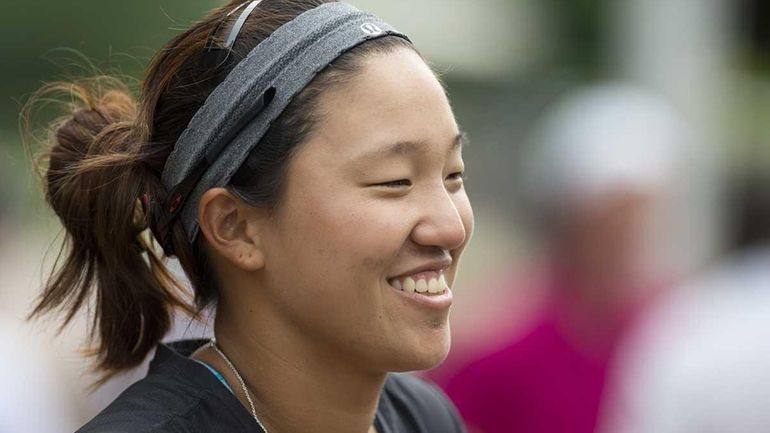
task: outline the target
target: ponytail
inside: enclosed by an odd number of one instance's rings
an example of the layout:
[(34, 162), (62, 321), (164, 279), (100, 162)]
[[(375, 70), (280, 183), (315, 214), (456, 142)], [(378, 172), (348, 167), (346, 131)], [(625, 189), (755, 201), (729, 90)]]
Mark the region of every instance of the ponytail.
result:
[(49, 128), (48, 139), (43, 142), (41, 173), (47, 201), (59, 218), (67, 233), (59, 257), (29, 318), (55, 310), (64, 311), (64, 328), (85, 305), (93, 305), (94, 313), (90, 336), (94, 346), (92, 352), (96, 357), (96, 367), (107, 372), (105, 379), (118, 372), (138, 365), (169, 330), (174, 307), (190, 311), (183, 288), (173, 277), (164, 264), (162, 254), (157, 251), (151, 237), (140, 236), (147, 228), (147, 199), (142, 206), (141, 196), (151, 197), (163, 193), (159, 175), (142, 162), (155, 157), (145, 151), (146, 128), (137, 122), (137, 103), (126, 86), (118, 80), (110, 77), (98, 77), (82, 82), (49, 84), (36, 93), (27, 105), (23, 119), (29, 121), (30, 108), (38, 102), (61, 98), (67, 101), (70, 114)]

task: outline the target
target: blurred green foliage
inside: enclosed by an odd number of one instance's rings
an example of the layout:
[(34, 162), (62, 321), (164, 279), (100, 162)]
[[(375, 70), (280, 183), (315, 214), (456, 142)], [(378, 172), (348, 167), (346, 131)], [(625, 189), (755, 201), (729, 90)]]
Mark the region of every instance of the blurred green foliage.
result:
[(3, 65), (0, 71), (0, 111), (1, 117), (0, 129), (16, 128), (15, 114), (19, 107), (19, 101), (39, 87), (42, 82), (60, 77), (63, 71), (73, 71), (73, 59), (77, 59), (79, 53), (99, 67), (116, 70), (129, 75), (140, 76), (151, 55), (175, 34), (219, 3), (211, 0), (163, 0), (123, 2), (111, 1), (82, 0), (65, 2), (32, 0), (12, 0), (4, 2), (0, 19), (0, 56)]
[(91, 75), (98, 71), (123, 74), (139, 78), (153, 54), (173, 36), (222, 2), (211, 0), (146, 0), (129, 2), (85, 0), (69, 1), (5, 0), (0, 11), (0, 218), (9, 217), (19, 220), (26, 220), (25, 210), (41, 199), (35, 179), (31, 174), (30, 163), (22, 148), (19, 127), (19, 112), (24, 101), (45, 82)]

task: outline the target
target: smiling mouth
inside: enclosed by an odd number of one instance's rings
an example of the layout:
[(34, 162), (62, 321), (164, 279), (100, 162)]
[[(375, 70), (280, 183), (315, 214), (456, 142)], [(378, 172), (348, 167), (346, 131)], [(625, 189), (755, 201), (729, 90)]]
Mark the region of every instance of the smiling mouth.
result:
[(447, 285), (443, 271), (429, 271), (422, 272), (412, 275), (389, 279), (389, 284), (396, 289), (408, 293), (415, 293), (428, 296), (444, 294), (447, 290)]

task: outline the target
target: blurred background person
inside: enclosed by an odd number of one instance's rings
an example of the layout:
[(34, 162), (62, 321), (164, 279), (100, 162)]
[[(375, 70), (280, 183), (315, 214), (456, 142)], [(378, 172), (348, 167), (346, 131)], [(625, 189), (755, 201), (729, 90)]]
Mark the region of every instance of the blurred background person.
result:
[[(506, 341), (484, 354), (463, 354), (462, 347), (455, 346), (453, 356), (466, 356), (465, 365), (450, 364), (435, 374), (470, 426), (487, 433), (508, 432), (593, 432), (604, 388), (606, 368), (617, 343), (647, 299), (674, 278), (658, 257), (666, 250), (658, 233), (668, 198), (668, 186), (675, 178), (687, 136), (685, 128), (675, 110), (663, 98), (639, 88), (621, 84), (607, 84), (583, 89), (567, 96), (546, 116), (536, 137), (536, 155), (530, 158), (530, 168), (522, 175), (547, 247), (542, 265), (537, 267), (537, 276), (512, 277), (505, 284), (512, 290), (523, 290), (540, 296), (525, 316), (507, 319), (527, 322)], [(523, 284), (536, 286), (521, 289)]]
[(734, 237), (733, 250), (716, 266), (661, 299), (645, 315), (643, 322), (623, 346), (612, 371), (601, 431), (605, 433), (666, 433), (711, 432), (748, 433), (767, 431), (770, 425), (770, 373), (767, 368), (770, 363), (770, 173), (743, 174), (731, 190), (732, 225)]

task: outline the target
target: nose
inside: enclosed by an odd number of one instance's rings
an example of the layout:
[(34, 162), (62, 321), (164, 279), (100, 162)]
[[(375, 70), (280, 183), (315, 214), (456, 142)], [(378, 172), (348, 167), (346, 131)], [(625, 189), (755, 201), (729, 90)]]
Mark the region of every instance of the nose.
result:
[(453, 250), (463, 245), (466, 239), (466, 230), (460, 210), (452, 195), (442, 187), (440, 191), (435, 191), (428, 196), (424, 196), (420, 208), (420, 218), (414, 228), (411, 235), (414, 242), (423, 246), (438, 247), (445, 250)]

